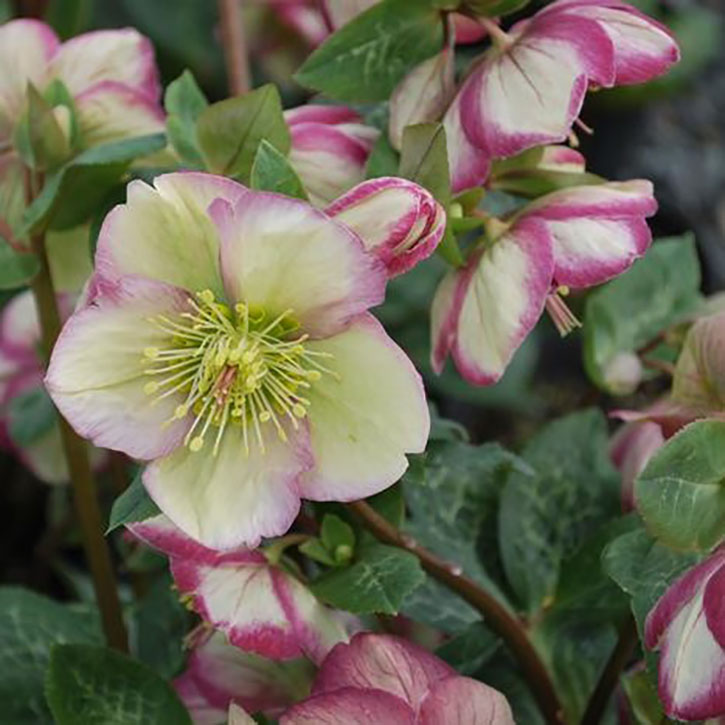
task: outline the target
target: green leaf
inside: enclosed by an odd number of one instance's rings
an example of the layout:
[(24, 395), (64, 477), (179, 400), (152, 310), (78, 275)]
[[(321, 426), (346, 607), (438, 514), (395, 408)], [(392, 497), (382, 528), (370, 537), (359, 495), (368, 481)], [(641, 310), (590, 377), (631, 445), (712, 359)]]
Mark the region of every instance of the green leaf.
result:
[(636, 723), (640, 725), (662, 725), (667, 722), (656, 688), (645, 671), (640, 669), (623, 673), (621, 681)]
[(474, 677), (480, 669), (500, 648), (502, 641), (495, 635), (481, 622), (475, 622), (460, 634), (451, 638), (436, 650), (435, 654), (457, 670), (461, 675)]
[(356, 614), (379, 613), (393, 615), (398, 613), (407, 595), (424, 582), (425, 575), (416, 556), (400, 549), (380, 544), (372, 544), (361, 549), (358, 558), (351, 566), (329, 572), (311, 584), (310, 588), (317, 597), (335, 607)]
[(386, 133), (381, 133), (374, 145), (368, 158), (365, 169), (365, 178), (368, 179), (397, 175), (399, 166), (399, 154), (391, 145)]
[(87, 220), (127, 169), (133, 160), (160, 150), (165, 146), (166, 138), (164, 134), (154, 134), (106, 144), (89, 149), (71, 160), (48, 178), (41, 193), (25, 211), (21, 236), (38, 231), (49, 225), (61, 229), (69, 228)]
[(61, 39), (66, 40), (89, 29), (89, 25), (92, 18), (93, 6), (93, 0), (50, 0), (45, 11), (45, 20), (54, 29)]
[(609, 363), (620, 353), (632, 353), (648, 343), (669, 326), (681, 320), (695, 309), (699, 303), (700, 272), (693, 235), (689, 234), (681, 236), (657, 241), (644, 258), (635, 263), (629, 271), (590, 294), (587, 300), (584, 318), (584, 362), (588, 374), (597, 385), (606, 389), (605, 371)]
[(39, 271), (39, 263), (34, 254), (16, 251), (4, 238), (0, 237), (0, 290), (6, 290), (15, 289), (26, 285)]
[(522, 453), (522, 457), (536, 473), (531, 476), (516, 470), (510, 475), (502, 496), (499, 518), (499, 540), (502, 558), (508, 580), (529, 613), (534, 614), (551, 600), (556, 590), (562, 560), (574, 552), (594, 528), (616, 516), (620, 510), (619, 477), (609, 460), (607, 426), (603, 414), (597, 410), (585, 410), (552, 422), (532, 438)]
[(185, 70), (179, 77), (170, 83), (165, 92), (164, 103), (167, 114), (166, 126), (169, 139), (182, 160), (185, 164), (194, 168), (204, 168), (204, 163), (197, 139), (196, 130), (197, 120), (209, 104), (203, 93), (197, 84), (193, 75), (189, 70)]
[(161, 513), (160, 509), (149, 496), (142, 482), (142, 470), (139, 470), (127, 489), (114, 501), (109, 519), (109, 523), (106, 533), (109, 533), (122, 525), (145, 520)]
[(440, 13), (426, 0), (383, 0), (361, 14), (330, 37), (311, 55), (295, 75), (295, 79), (302, 85), (324, 93), (332, 99), (347, 101), (378, 101), (387, 100), (398, 82), (416, 65), (439, 52), (443, 45), (443, 28)]
[(69, 644), (55, 646), (52, 651), (46, 681), (46, 691), (48, 703), (58, 725), (78, 725), (82, 723), (102, 723), (106, 725), (145, 725), (149, 723), (173, 723), (177, 725), (191, 725), (190, 716), (171, 686), (149, 667), (120, 653), (99, 647)]
[(250, 180), (251, 189), (274, 192), (301, 199), (308, 200), (307, 194), (301, 180), (284, 155), (279, 152), (275, 147), (266, 140), (262, 140), (259, 145), (251, 171)]
[(248, 183), (260, 142), (265, 139), (280, 152), (285, 155), (289, 150), (291, 142), (289, 132), (283, 116), (279, 93), (274, 85), (268, 84), (241, 96), (224, 100), (207, 107), (200, 115), (197, 122), (197, 138), (206, 166), (211, 172), (225, 175)]
[(54, 406), (44, 387), (40, 385), (12, 398), (8, 406), (9, 432), (11, 438), (15, 444), (21, 447), (29, 445), (50, 431), (57, 422), (57, 414)]
[(3, 673), (0, 695), (3, 709), (2, 722), (8, 725), (41, 724), (54, 722), (45, 702), (44, 689), (44, 679), (52, 644), (69, 642), (100, 643), (102, 639), (97, 617), (82, 613), (27, 590), (13, 587), (1, 587), (0, 592), (0, 663)]
[(718, 545), (725, 536), (725, 421), (706, 420), (693, 423), (681, 431), (656, 452), (635, 482), (635, 495), (638, 509), (650, 533), (662, 542), (677, 548), (707, 551)]
[(464, 6), (471, 10), (474, 14), (491, 17), (498, 17), (518, 11), (527, 5), (530, 0), (464, 0)]
[(301, 544), (298, 548), (303, 554), (314, 560), (327, 566), (333, 567), (337, 565), (331, 554), (319, 539), (315, 538), (311, 538)]
[(440, 123), (423, 123), (406, 127), (403, 134), (399, 175), (404, 178), (414, 181), (428, 190), (445, 208), (450, 204), (451, 192), (445, 130)]
[(324, 545), (337, 559), (340, 547), (344, 547), (349, 553), (346, 558), (350, 558), (354, 550), (356, 540), (353, 528), (339, 517), (333, 514), (326, 514), (323, 519), (321, 527), (321, 540)]

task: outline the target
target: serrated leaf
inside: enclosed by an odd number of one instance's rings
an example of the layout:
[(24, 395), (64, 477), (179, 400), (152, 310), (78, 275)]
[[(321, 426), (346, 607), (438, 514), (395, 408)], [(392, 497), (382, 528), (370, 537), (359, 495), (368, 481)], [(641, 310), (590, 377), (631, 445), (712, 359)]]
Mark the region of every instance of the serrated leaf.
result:
[(279, 152), (272, 144), (263, 139), (260, 143), (252, 167), (250, 177), (250, 187), (256, 190), (276, 192), (291, 197), (307, 200), (308, 197), (301, 180), (284, 155)]
[(310, 588), (318, 598), (337, 608), (357, 614), (381, 613), (393, 615), (398, 613), (407, 595), (424, 582), (425, 575), (416, 556), (398, 548), (379, 544), (371, 544), (361, 550), (357, 559), (351, 566), (329, 572), (311, 584)]
[(8, 431), (13, 442), (20, 447), (29, 445), (50, 431), (57, 422), (57, 414), (54, 406), (44, 387), (38, 386), (22, 393), (12, 398), (7, 408), (8, 422)]
[(160, 509), (150, 497), (142, 482), (142, 471), (140, 470), (125, 491), (117, 497), (113, 504), (109, 519), (109, 523), (106, 533), (110, 533), (118, 527), (126, 524), (145, 520), (161, 513)]
[(173, 723), (177, 725), (191, 725), (190, 716), (171, 686), (148, 666), (112, 650), (86, 645), (56, 645), (52, 650), (46, 682), (47, 699), (57, 725), (78, 725), (82, 723), (102, 723), (106, 725), (146, 725), (150, 723)]
[(424, 0), (383, 0), (361, 14), (332, 35), (311, 55), (295, 75), (295, 79), (302, 85), (324, 93), (331, 98), (346, 101), (376, 101), (387, 100), (398, 82), (416, 65), (439, 52), (443, 45), (443, 26), (440, 14), (431, 3)]
[(725, 537), (725, 421), (706, 420), (693, 423), (681, 431), (656, 452), (635, 482), (635, 496), (637, 507), (650, 533), (662, 542), (677, 548), (708, 551), (718, 545)]
[(166, 127), (170, 141), (184, 163), (194, 168), (204, 168), (204, 163), (197, 139), (196, 132), (196, 123), (201, 114), (209, 105), (207, 100), (190, 71), (186, 69), (180, 76), (169, 84), (164, 94), (164, 104), (167, 114)]
[(290, 134), (284, 119), (279, 94), (274, 85), (268, 84), (241, 96), (228, 99), (211, 105), (202, 112), (197, 121), (197, 138), (206, 166), (211, 172), (229, 176), (243, 182), (248, 182), (260, 142), (265, 139), (282, 154), (287, 154), (291, 143)]
[(9, 290), (18, 288), (27, 284), (39, 271), (39, 263), (35, 255), (29, 252), (23, 253), (16, 251), (4, 238), (0, 237), (0, 290)]

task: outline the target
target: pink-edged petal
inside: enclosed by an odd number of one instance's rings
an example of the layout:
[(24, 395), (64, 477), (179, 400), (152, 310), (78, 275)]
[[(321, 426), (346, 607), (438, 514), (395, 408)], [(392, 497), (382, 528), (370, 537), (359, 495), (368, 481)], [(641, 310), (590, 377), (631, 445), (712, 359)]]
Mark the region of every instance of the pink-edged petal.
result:
[(459, 273), (457, 281), (458, 287), (454, 292), (454, 311), (458, 310), (451, 351), (461, 375), (470, 382), (481, 385), (493, 384), (501, 377), (513, 355), (540, 317), (552, 281), (553, 267), (552, 241), (544, 225), (532, 220), (523, 220), (498, 240), (486, 251), (473, 256), (464, 270)]
[(710, 578), (705, 586), (703, 597), (703, 604), (707, 625), (709, 629), (723, 650), (725, 650), (725, 558), (721, 566)]
[(545, 223), (554, 241), (555, 280), (559, 284), (575, 287), (586, 287), (607, 281), (629, 268), (634, 261), (645, 253), (651, 242), (651, 233), (645, 219), (655, 213), (657, 206), (650, 181), (634, 180), (627, 182), (614, 182), (598, 185), (573, 187), (541, 197), (523, 211), (523, 218), (538, 219)]
[(469, 17), (460, 13), (453, 13), (453, 19), (455, 34), (455, 42), (458, 44), (470, 44), (475, 43), (483, 39), (487, 34), (486, 29), (474, 18)]
[(189, 425), (189, 420), (170, 420), (182, 399), (171, 396), (152, 405), (152, 398), (143, 391), (149, 377), (145, 374), (144, 349), (158, 346), (166, 340), (165, 333), (146, 321), (151, 316), (162, 314), (178, 314), (186, 309), (187, 293), (175, 287), (138, 277), (124, 277), (112, 286), (107, 284), (106, 294), (96, 298), (71, 316), (62, 331), (53, 351), (45, 381), (47, 390), (58, 408), (79, 434), (100, 447), (120, 450), (135, 458), (150, 459), (170, 452), (180, 443)]
[(362, 123), (362, 117), (355, 111), (347, 106), (339, 105), (315, 104), (310, 103), (284, 111), (284, 118), (290, 128), (293, 129), (295, 125), (303, 123), (339, 124), (344, 123)]
[(459, 294), (457, 299), (456, 292), (465, 290), (465, 286), (458, 286), (458, 273), (452, 269), (443, 277), (436, 290), (431, 307), (431, 367), (439, 375), (442, 371), (447, 357), (452, 347), (455, 338), (458, 314), (463, 297)]
[(404, 701), (386, 692), (370, 689), (341, 688), (333, 692), (314, 696), (294, 706), (285, 712), (280, 720), (280, 725), (343, 725), (398, 725), (413, 725), (417, 722), (413, 711)]
[(447, 46), (438, 54), (422, 62), (406, 75), (394, 90), (390, 100), (389, 135), (393, 148), (401, 149), (404, 129), (409, 125), (438, 120), (443, 114), (455, 92), (454, 66), (454, 51)]
[(219, 242), (217, 230), (207, 213), (208, 206), (217, 198), (232, 200), (247, 192), (246, 188), (229, 179), (199, 172), (180, 172), (156, 176), (153, 187), (139, 180), (132, 182), (127, 186), (127, 203), (115, 207), (105, 219), (99, 237), (95, 263), (97, 272), (102, 278), (111, 279), (127, 274), (138, 274), (182, 287), (193, 292), (210, 289), (219, 296), (224, 295), (219, 268)]
[(319, 671), (313, 690), (315, 695), (333, 692), (342, 688), (354, 688), (358, 690), (376, 689), (393, 695), (417, 710), (430, 688), (436, 683), (455, 674), (453, 669), (421, 647), (399, 637), (369, 633), (358, 633), (346, 644), (339, 644), (331, 651)]
[(236, 704), (232, 703), (229, 708), (227, 720), (227, 725), (255, 725), (256, 722), (246, 711)]
[(13, 297), (2, 309), (0, 313), (0, 359), (3, 363), (1, 369), (14, 363), (19, 366), (26, 367), (35, 362), (35, 367), (40, 368), (40, 364), (37, 354), (37, 347), (41, 339), (41, 333), (34, 296), (30, 290), (26, 290)]
[(131, 27), (117, 30), (103, 30), (86, 33), (75, 37), (61, 45), (52, 59), (50, 70), (52, 76), (60, 78), (74, 96), (84, 92), (96, 84), (107, 81), (119, 82), (135, 89), (153, 101), (158, 101), (161, 89), (154, 58), (153, 48), (149, 40)]
[(85, 147), (90, 147), (140, 136), (163, 132), (165, 128), (165, 118), (160, 106), (146, 95), (134, 88), (115, 81), (104, 81), (93, 86), (76, 97), (75, 102), (82, 142)]
[(287, 0), (268, 0), (268, 3), (276, 13), (281, 21), (298, 34), (308, 43), (314, 47), (322, 43), (329, 34), (329, 28), (323, 15), (317, 7), (317, 3), (309, 4), (305, 2), (298, 2)]
[(326, 209), (326, 213), (352, 229), (362, 240), (366, 249), (379, 257), (386, 266), (389, 276), (401, 274), (432, 254), (445, 232), (446, 218), (445, 212), (428, 191), (412, 182), (399, 178), (383, 177), (363, 182), (338, 199)]
[(218, 725), (223, 722), (227, 714), (225, 708), (216, 706), (208, 701), (192, 673), (188, 671), (174, 680), (173, 685), (180, 699), (189, 712), (194, 725)]
[(578, 151), (567, 146), (554, 145), (543, 147), (540, 159), (536, 166), (538, 169), (572, 173), (584, 173), (586, 166), (586, 158)]
[(328, 609), (321, 605), (307, 588), (291, 576), (269, 565), (265, 556), (250, 551), (243, 562), (238, 555), (219, 557), (215, 562), (176, 557), (171, 559), (171, 569), (177, 587), (182, 594), (190, 597), (195, 609), (205, 621), (226, 634), (231, 644), (271, 659), (285, 660), (305, 656), (319, 664), (334, 645), (348, 639), (345, 630)]
[(360, 239), (350, 230), (304, 202), (272, 193), (249, 191), (232, 205), (218, 200), (209, 209), (221, 237), (221, 263), (224, 285), (229, 299), (259, 306), (272, 318), (289, 310), (305, 332), (314, 337), (324, 337), (343, 329), (353, 317), (383, 300), (386, 277), (384, 267), (374, 256), (367, 254)]
[(47, 76), (47, 65), (59, 44), (58, 38), (50, 27), (44, 23), (33, 19), (16, 19), (0, 25), (0, 141), (7, 141), (14, 125), (19, 118), (23, 110), (28, 82), (41, 87)]
[(303, 428), (296, 433), (289, 431), (289, 440), (284, 444), (274, 432), (265, 431), (263, 453), (251, 431), (248, 454), (245, 445), (242, 425), (227, 425), (216, 454), (212, 453), (213, 440), (198, 452), (192, 452), (184, 445), (166, 457), (155, 460), (144, 472), (143, 481), (149, 493), (162, 511), (187, 535), (211, 549), (231, 549), (243, 546), (256, 547), (262, 538), (284, 534), (298, 513), (300, 505), (299, 478), (302, 471), (309, 469), (312, 463)]
[(511, 709), (506, 699), (501, 693), (485, 684), (474, 679), (454, 675), (435, 683), (421, 704), (417, 722), (421, 725), (438, 725), (442, 723), (449, 725), (515, 725)]
[(331, 355), (325, 363), (335, 374), (323, 374), (307, 393), (310, 403), (308, 411), (310, 443), (315, 466), (300, 479), (300, 490), (305, 499), (342, 501), (363, 498), (383, 490), (399, 479), (407, 467), (406, 453), (418, 453), (424, 450), (430, 426), (428, 410), (421, 378), (406, 355), (388, 336), (380, 324), (370, 315), (362, 315), (343, 332), (327, 339), (309, 343), (309, 349)]

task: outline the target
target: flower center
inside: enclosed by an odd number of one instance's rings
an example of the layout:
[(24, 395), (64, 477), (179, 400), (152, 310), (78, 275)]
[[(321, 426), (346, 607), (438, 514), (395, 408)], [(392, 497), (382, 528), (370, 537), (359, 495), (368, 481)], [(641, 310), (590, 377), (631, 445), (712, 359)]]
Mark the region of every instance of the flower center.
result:
[(185, 394), (185, 400), (176, 408), (170, 422), (191, 415), (195, 417), (183, 443), (192, 451), (200, 451), (210, 430), (214, 429), (213, 455), (217, 453), (227, 425), (239, 425), (242, 429), (245, 452), (249, 453), (250, 439), (256, 440), (261, 452), (265, 451), (265, 424), (271, 424), (282, 441), (287, 441), (286, 424), (296, 430), (311, 404), (305, 393), (323, 374), (338, 375), (322, 362), (331, 354), (304, 348), (308, 335), (293, 335), (300, 328), (290, 309), (270, 320), (264, 310), (239, 302), (232, 308), (216, 300), (211, 290), (205, 290), (188, 299), (191, 311), (182, 313), (175, 319), (163, 315), (148, 319), (154, 326), (168, 335), (168, 346), (145, 349), (144, 358), (151, 363), (144, 373), (153, 378), (143, 387), (146, 394), (155, 396), (152, 405), (172, 395)]

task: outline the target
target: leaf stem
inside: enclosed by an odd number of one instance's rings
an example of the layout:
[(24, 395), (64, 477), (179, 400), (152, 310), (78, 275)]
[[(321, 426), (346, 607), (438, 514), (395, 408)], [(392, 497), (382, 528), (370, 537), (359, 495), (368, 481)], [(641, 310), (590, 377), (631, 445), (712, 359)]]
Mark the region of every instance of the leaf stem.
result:
[(227, 73), (229, 90), (232, 96), (242, 95), (251, 89), (251, 77), (249, 65), (247, 47), (242, 18), (241, 5), (242, 0), (218, 0), (218, 10), (221, 40)]
[(502, 638), (521, 666), (522, 670), (543, 715), (549, 725), (558, 725), (563, 722), (563, 711), (550, 676), (538, 653), (529, 639), (520, 621), (487, 592), (453, 565), (445, 561), (421, 546), (410, 537), (402, 533), (364, 501), (357, 501), (346, 505), (380, 541), (402, 548), (417, 556), (425, 570), (431, 575), (481, 612), (488, 627)]
[[(62, 443), (72, 483), (76, 513), (81, 527), (84, 548), (91, 572), (96, 597), (102, 620), (103, 628), (108, 644), (119, 651), (128, 652), (128, 641), (109, 550), (103, 534), (103, 527), (86, 442), (77, 435), (63, 417), (58, 414)], [(49, 356), (60, 331), (61, 325), (43, 234), (31, 236), (31, 245), (40, 265), (39, 272), (31, 283), (41, 327), (45, 354)]]

